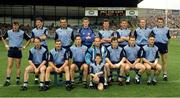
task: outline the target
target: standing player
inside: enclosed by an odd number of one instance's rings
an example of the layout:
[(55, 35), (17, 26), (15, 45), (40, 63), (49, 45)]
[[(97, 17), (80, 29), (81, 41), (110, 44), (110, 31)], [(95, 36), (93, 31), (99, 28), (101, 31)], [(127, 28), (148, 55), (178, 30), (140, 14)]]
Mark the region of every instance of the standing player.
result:
[[(144, 46), (143, 47), (143, 61), (146, 68), (147, 76), (148, 78), (147, 83), (148, 85), (152, 83), (154, 86), (157, 82), (157, 77), (158, 77), (160, 73), (162, 68), (160, 64), (158, 62), (159, 55), (158, 54), (158, 47), (154, 45), (155, 40), (154, 35), (150, 35), (148, 41), (149, 44)], [(154, 70), (154, 76), (152, 79), (151, 74), (151, 70)]]
[(36, 18), (35, 21), (36, 29), (35, 27), (32, 31), (32, 37), (31, 35), (32, 41), (35, 37), (39, 37), (41, 40), (41, 46), (42, 46), (48, 50), (47, 43), (46, 41), (48, 33), (48, 29), (45, 27), (43, 27), (43, 19), (40, 17)]
[(137, 70), (135, 78), (135, 83), (139, 84), (140, 83), (140, 79), (145, 70), (145, 66), (142, 64), (140, 62), (142, 50), (138, 45), (137, 46), (135, 42), (136, 42), (135, 36), (130, 36), (129, 39), (129, 44), (124, 47), (125, 56), (127, 60), (126, 61), (125, 69), (124, 70), (127, 78), (126, 80), (126, 84), (129, 84), (130, 82), (130, 78), (129, 73), (130, 69), (134, 69), (136, 72)]
[(47, 59), (47, 50), (43, 47), (41, 45), (41, 39), (37, 37), (38, 38), (34, 38), (34, 43), (35, 47), (31, 48), (29, 51), (29, 59), (28, 57), (29, 67), (28, 65), (25, 69), (24, 76), (24, 82), (22, 88), (23, 92), (24, 91), (28, 89), (28, 85), (29, 73), (33, 73), (32, 72), (36, 74), (34, 75), (39, 75), (40, 73), (40, 86), (39, 84), (40, 89), (39, 89), (40, 91), (44, 90), (44, 82), (45, 74)]
[[(2, 40), (4, 44), (8, 51), (8, 63), (6, 76), (6, 80), (4, 86), (8, 86), (12, 83), (10, 83), (10, 78), (12, 71), (13, 63), (15, 59), (16, 65), (16, 69), (17, 67), (16, 74), (16, 84), (19, 84), (20, 82), (20, 67), (22, 55), (22, 49), (24, 49), (29, 45), (30, 41), (30, 37), (23, 31), (19, 29), (19, 22), (15, 21), (14, 21), (12, 25), (12, 30), (8, 30), (2, 38)], [(27, 42), (23, 47), (23, 39), (26, 39), (27, 41)], [(8, 43), (4, 40), (7, 38), (9, 39), (9, 43), (7, 44)]]
[[(73, 29), (69, 27), (67, 27), (67, 19), (65, 17), (61, 17), (60, 20), (60, 29), (59, 27), (56, 31), (55, 38), (55, 40), (59, 39), (57, 40), (61, 40), (62, 44), (62, 47), (65, 48), (68, 53), (67, 57), (68, 56), (70, 55), (70, 48), (73, 43), (74, 37), (73, 33)], [(62, 78), (62, 72), (60, 75), (60, 78)], [(70, 63), (69, 64), (70, 66)]]
[(57, 39), (62, 41), (62, 47), (66, 49), (68, 52), (70, 47), (73, 43), (73, 39), (74, 39), (73, 33), (73, 29), (72, 29), (69, 27), (67, 27), (67, 19), (65, 17), (61, 17), (63, 18), (60, 18), (60, 29), (59, 27), (56, 31), (55, 38), (56, 41)]
[(87, 51), (87, 47), (83, 45), (82, 45), (81, 41), (82, 43), (81, 37), (78, 35), (76, 35), (75, 40), (75, 44), (70, 47), (70, 52), (71, 50), (70, 54), (71, 53), (70, 57), (72, 61), (72, 65), (70, 65), (70, 73), (72, 86), (74, 83), (74, 75), (75, 71), (80, 70), (80, 78), (83, 74), (83, 82), (85, 89), (87, 86), (87, 82), (88, 70), (88, 66), (85, 62), (85, 55)]
[(131, 31), (132, 30), (128, 29), (129, 24), (127, 20), (122, 20), (120, 23), (121, 28), (116, 31), (119, 33), (120, 38), (118, 40), (119, 42), (119, 46), (122, 47), (126, 46), (128, 44), (129, 36)]
[(169, 39), (171, 38), (169, 32), (169, 28), (165, 27), (164, 24), (164, 19), (162, 18), (158, 18), (157, 21), (157, 27), (154, 27), (152, 33), (154, 33), (155, 37), (155, 44), (158, 48), (159, 53), (160, 52), (162, 63), (163, 79), (165, 81), (169, 80), (168, 79), (167, 72), (167, 59), (168, 47)]
[(109, 81), (111, 81), (112, 77), (112, 74), (111, 76), (109, 72), (112, 68), (113, 69), (118, 69), (120, 73), (119, 74), (119, 80), (118, 78), (119, 82), (119, 85), (122, 85), (122, 77), (123, 77), (122, 73), (124, 72), (123, 67), (124, 69), (124, 63), (126, 59), (124, 57), (124, 52), (122, 48), (118, 46), (118, 39), (114, 37), (111, 39), (111, 47), (110, 45), (107, 49), (108, 53), (107, 58), (106, 60), (108, 64), (105, 65), (108, 67), (105, 67), (109, 69), (107, 69), (108, 71), (108, 72), (107, 72), (109, 77)]
[(55, 48), (54, 48), (51, 50), (50, 51), (49, 65), (47, 69), (46, 68), (45, 83), (45, 90), (48, 90), (49, 88), (50, 81), (49, 80), (50, 74), (51, 72), (55, 72), (59, 74), (60, 73), (65, 72), (66, 86), (66, 90), (69, 90), (67, 91), (71, 90), (70, 85), (70, 77), (69, 73), (68, 58), (66, 49), (62, 48), (62, 43), (61, 41), (57, 39), (56, 41), (55, 39)]
[(86, 17), (82, 19), (82, 23), (83, 25), (81, 29), (80, 27), (79, 33), (81, 37), (82, 41), (82, 44), (88, 47), (89, 48), (90, 48), (94, 40), (95, 34), (94, 36), (94, 32), (91, 28), (90, 26), (89, 28), (89, 18)]
[(113, 34), (113, 30), (110, 30), (109, 25), (109, 20), (108, 19), (104, 19), (103, 24), (103, 29), (99, 31), (99, 36), (101, 37), (101, 41), (103, 45), (107, 48), (109, 46), (110, 46), (112, 34)]
[(146, 27), (146, 19), (143, 19), (143, 18), (139, 20), (139, 27), (135, 30), (134, 35), (136, 38), (136, 44), (140, 46), (140, 47), (144, 47), (143, 46), (148, 44), (148, 37), (152, 30)]
[[(47, 52), (48, 50), (48, 48), (46, 40), (47, 40), (48, 30), (46, 27), (43, 27), (43, 19), (41, 17), (37, 17), (35, 20), (36, 29), (35, 27), (32, 31), (32, 36), (31, 37), (32, 41), (33, 41), (35, 37), (39, 37), (41, 40), (41, 47), (42, 45), (45, 49), (46, 47)], [(38, 84), (39, 77), (37, 74), (35, 77), (35, 84)]]
[(92, 86), (96, 86), (97, 89), (101, 91), (104, 90), (104, 72), (105, 74), (104, 70), (105, 62), (103, 62), (100, 54), (97, 54), (95, 57), (95, 62), (90, 64), (90, 85)]

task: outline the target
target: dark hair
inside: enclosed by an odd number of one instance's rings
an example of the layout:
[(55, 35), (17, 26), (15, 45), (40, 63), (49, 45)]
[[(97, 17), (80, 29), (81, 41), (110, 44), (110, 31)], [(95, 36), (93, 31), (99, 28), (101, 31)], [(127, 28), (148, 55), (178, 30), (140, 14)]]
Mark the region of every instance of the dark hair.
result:
[(103, 23), (105, 22), (109, 22), (109, 19), (105, 19), (104, 18)]
[(118, 41), (118, 38), (117, 37), (113, 37), (111, 40), (111, 42), (116, 41)]
[(101, 57), (101, 56), (98, 52), (95, 57), (99, 57), (97, 56)]
[(129, 24), (128, 20), (127, 19), (123, 19), (119, 21), (121, 22), (119, 23), (126, 22)]
[(43, 22), (43, 19), (41, 17), (37, 17), (36, 19), (35, 17), (35, 21), (39, 20), (39, 21)]
[(89, 21), (89, 18), (88, 17), (84, 17), (82, 20), (82, 21), (87, 20)]
[(61, 16), (60, 21), (63, 20), (67, 20), (67, 18), (66, 17), (62, 17)]
[(135, 38), (135, 39), (137, 38), (133, 35), (131, 35), (130, 34), (129, 39), (131, 38)]
[(155, 37), (156, 36), (152, 33), (150, 33), (148, 37), (149, 38), (153, 37), (154, 39)]
[(79, 35), (75, 35), (74, 39), (77, 39), (75, 38), (80, 37), (81, 39), (81, 36)]
[(18, 25), (19, 25), (19, 22), (17, 21), (13, 21), (13, 24)]
[(35, 37), (33, 43), (35, 40), (35, 39), (39, 40), (41, 43), (41, 39), (39, 37)]
[(156, 19), (158, 20), (156, 21), (161, 20), (164, 22), (164, 19), (160, 17)]
[(139, 18), (139, 23), (142, 19), (143, 20), (147, 21), (146, 18)]
[(57, 42), (61, 42), (61, 40), (57, 39), (56, 38), (55, 43)]

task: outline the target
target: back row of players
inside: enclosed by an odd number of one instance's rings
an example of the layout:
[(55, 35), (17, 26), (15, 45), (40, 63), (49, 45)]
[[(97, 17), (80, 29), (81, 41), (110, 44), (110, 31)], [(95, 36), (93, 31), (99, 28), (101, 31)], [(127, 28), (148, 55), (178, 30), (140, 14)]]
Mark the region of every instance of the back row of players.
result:
[[(97, 84), (98, 89), (101, 90), (105, 87), (107, 87), (109, 82), (112, 80), (112, 76), (111, 69), (119, 69), (119, 85), (123, 85), (123, 81), (125, 80), (126, 84), (129, 84), (131, 79), (130, 80), (129, 71), (132, 69), (134, 69), (136, 73), (135, 80), (136, 83), (140, 83), (141, 76), (146, 70), (148, 79), (147, 80), (147, 84), (156, 84), (157, 80), (157, 77), (160, 73), (162, 68), (163, 74), (163, 80), (167, 81), (167, 64), (168, 42), (169, 38), (170, 40), (169, 29), (164, 26), (164, 22), (163, 18), (157, 18), (157, 26), (152, 29), (146, 28), (146, 19), (139, 19), (139, 26), (133, 33), (128, 27), (128, 21), (123, 19), (120, 23), (120, 28), (115, 32), (109, 29), (109, 22), (106, 18), (103, 22), (103, 29), (98, 32), (100, 33), (95, 34), (89, 25), (89, 18), (82, 18), (82, 26), (79, 30), (79, 34), (74, 37), (73, 30), (67, 26), (67, 19), (63, 17), (60, 20), (60, 28), (56, 30), (55, 37), (55, 48), (54, 48), (48, 52), (47, 40), (48, 30), (46, 27), (43, 27), (43, 22), (42, 18), (36, 18), (35, 22), (36, 26), (32, 31), (31, 38), (21, 30), (19, 28), (19, 24), (16, 20), (12, 25), (12, 30), (10, 30), (1, 38), (4, 44), (8, 51), (8, 63), (6, 80), (4, 86), (10, 86), (10, 76), (12, 71), (13, 61), (16, 61), (17, 74), (16, 84), (19, 84), (20, 80), (20, 66), (22, 55), (22, 49), (24, 49), (29, 45), (32, 40), (35, 46), (29, 50), (29, 66), (25, 68), (24, 77), (24, 82), (21, 90), (27, 90), (28, 86), (28, 80), (30, 72), (35, 72), (36, 76), (35, 81), (38, 81), (38, 77), (40, 73), (40, 90), (48, 90), (50, 81), (49, 78), (50, 72), (55, 72), (60, 73), (64, 71), (66, 80), (66, 86), (67, 90), (71, 90), (74, 83), (74, 74), (76, 70), (81, 70), (80, 74), (84, 76), (82, 80), (85, 87), (88, 85), (87, 80), (88, 73), (90, 72), (90, 81), (89, 86), (94, 86), (94, 83)], [(160, 53), (162, 61), (162, 65), (159, 65), (158, 60), (158, 52)], [(23, 39), (27, 39), (27, 43), (23, 46)], [(5, 39), (8, 38), (10, 43), (8, 45)], [(155, 75), (151, 76), (151, 70), (154, 70), (154, 74)]]

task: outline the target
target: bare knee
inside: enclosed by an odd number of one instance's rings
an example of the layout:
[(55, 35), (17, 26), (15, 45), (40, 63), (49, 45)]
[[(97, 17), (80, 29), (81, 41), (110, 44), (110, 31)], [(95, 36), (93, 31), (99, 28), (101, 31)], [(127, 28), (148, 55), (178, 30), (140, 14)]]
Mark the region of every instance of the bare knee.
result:
[(46, 68), (45, 66), (44, 66), (40, 68), (40, 72), (45, 72)]
[(83, 69), (84, 71), (88, 71), (88, 65), (87, 64), (83, 64)]
[(69, 72), (69, 68), (70, 67), (66, 66), (65, 65), (64, 70), (66, 73)]
[(70, 66), (70, 70), (73, 71), (75, 70), (76, 66), (77, 65), (73, 64), (71, 65)]
[(129, 71), (130, 69), (130, 68), (127, 64), (124, 69), (126, 70), (124, 71)]
[(162, 67), (158, 64), (156, 67), (157, 70), (160, 71), (162, 70)]

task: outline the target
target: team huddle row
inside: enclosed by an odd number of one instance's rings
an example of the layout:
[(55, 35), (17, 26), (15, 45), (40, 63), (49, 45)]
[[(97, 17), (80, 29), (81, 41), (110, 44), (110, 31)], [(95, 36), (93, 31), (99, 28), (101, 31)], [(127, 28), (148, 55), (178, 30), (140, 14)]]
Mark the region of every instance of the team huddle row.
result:
[[(10, 77), (12, 69), (14, 58), (16, 61), (17, 71), (17, 75), (16, 84), (19, 84), (20, 80), (20, 64), (22, 56), (21, 50), (25, 48), (32, 42), (34, 43), (34, 47), (29, 50), (29, 56), (28, 60), (29, 66), (26, 67), (24, 73), (24, 82), (22, 86), (22, 90), (28, 90), (28, 85), (29, 73), (35, 73), (35, 82), (41, 81), (39, 86), (41, 91), (48, 90), (50, 87), (50, 73), (55, 72), (59, 74), (65, 71), (66, 86), (66, 90), (70, 91), (70, 90), (74, 88), (74, 79), (75, 71), (79, 70), (80, 74), (82, 77), (81, 81), (82, 81), (85, 88), (90, 87), (95, 87), (99, 90), (102, 90), (107, 87), (112, 81), (112, 72), (114, 69), (118, 71), (118, 82), (121, 86), (125, 83), (130, 85), (131, 78), (129, 73), (132, 69), (136, 75), (134, 79), (137, 84), (141, 83), (141, 77), (143, 73), (147, 72), (147, 85), (153, 84), (154, 86), (157, 82), (157, 79), (162, 69), (163, 73), (163, 80), (167, 81), (167, 65), (168, 41), (170, 39), (169, 30), (167, 27), (164, 27), (164, 21), (161, 17), (157, 19), (157, 26), (152, 29), (146, 28), (146, 19), (140, 19), (139, 27), (133, 32), (128, 29), (128, 21), (124, 20), (120, 21), (120, 28), (115, 32), (109, 29), (109, 22), (106, 18), (103, 22), (103, 29), (99, 31), (96, 35), (89, 26), (89, 18), (83, 18), (82, 22), (82, 26), (79, 30), (79, 34), (75, 35), (73, 33), (73, 29), (67, 27), (67, 22), (66, 18), (60, 18), (60, 28), (56, 30), (54, 48), (48, 51), (47, 41), (46, 43), (48, 32), (47, 28), (43, 27), (43, 22), (42, 18), (36, 18), (35, 22), (36, 26), (32, 31), (31, 37), (19, 29), (19, 23), (15, 21), (12, 27), (13, 29), (8, 31), (2, 38), (2, 42), (3, 41), (8, 51), (8, 60), (7, 75), (6, 80), (4, 86), (10, 86)], [(161, 66), (158, 62), (159, 54), (160, 53), (162, 60)], [(23, 46), (22, 44), (24, 38), (28, 42)], [(7, 37), (9, 41), (9, 45), (5, 40)], [(154, 73), (152, 75), (152, 69)]]

